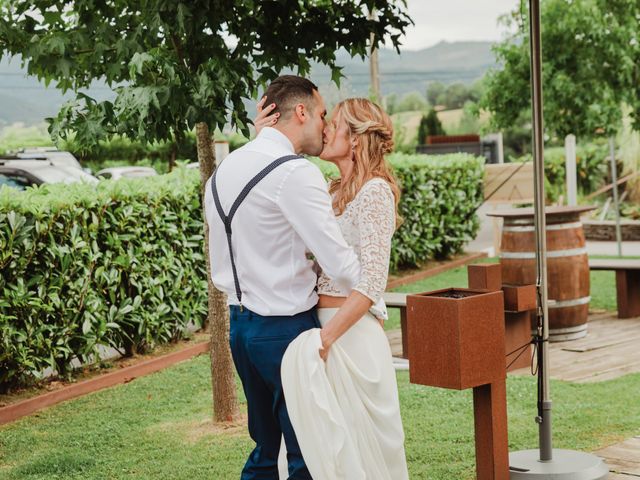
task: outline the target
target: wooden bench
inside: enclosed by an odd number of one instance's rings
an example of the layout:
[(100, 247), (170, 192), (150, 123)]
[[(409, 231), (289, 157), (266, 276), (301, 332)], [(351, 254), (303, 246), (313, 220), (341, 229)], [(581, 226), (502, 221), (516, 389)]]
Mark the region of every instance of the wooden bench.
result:
[(399, 308), (400, 312), (400, 317), (402, 345), (402, 358), (408, 359), (408, 342), (407, 327), (406, 304), (407, 293), (384, 292), (383, 297), (385, 303), (388, 308)]
[(640, 260), (622, 259), (589, 259), (589, 266), (590, 270), (612, 270), (616, 272), (616, 286), (617, 296), (618, 318), (625, 318), (640, 317)]

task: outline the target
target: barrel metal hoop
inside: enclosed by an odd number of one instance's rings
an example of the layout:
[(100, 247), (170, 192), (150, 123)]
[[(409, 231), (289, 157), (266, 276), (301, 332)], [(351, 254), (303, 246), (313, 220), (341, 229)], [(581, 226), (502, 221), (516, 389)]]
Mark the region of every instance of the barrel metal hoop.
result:
[[(569, 249), (561, 250), (547, 251), (547, 258), (554, 258), (576, 256), (580, 255), (587, 254), (587, 250), (583, 247), (584, 248)], [(536, 259), (536, 252), (507, 252), (503, 251), (500, 255), (501, 258), (508, 259)]]
[(575, 299), (565, 300), (555, 300), (553, 304), (549, 302), (548, 307), (550, 309), (556, 309), (560, 308), (578, 306), (588, 304), (592, 298), (589, 296), (583, 297)]

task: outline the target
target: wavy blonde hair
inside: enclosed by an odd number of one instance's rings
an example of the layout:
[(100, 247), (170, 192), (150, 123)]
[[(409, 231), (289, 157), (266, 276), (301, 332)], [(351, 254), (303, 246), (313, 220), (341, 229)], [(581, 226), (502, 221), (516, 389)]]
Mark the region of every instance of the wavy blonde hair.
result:
[(342, 214), (348, 203), (352, 201), (365, 183), (373, 178), (381, 178), (388, 183), (394, 196), (396, 215), (396, 229), (402, 222), (398, 209), (400, 197), (400, 189), (392, 168), (384, 157), (393, 150), (393, 126), (390, 118), (381, 107), (365, 98), (351, 98), (342, 101), (335, 106), (337, 117), (345, 120), (349, 128), (350, 136), (356, 137), (358, 141), (353, 152), (353, 159), (354, 163), (351, 175), (347, 179), (336, 178), (330, 183), (329, 190), (333, 197), (333, 207), (337, 215)]

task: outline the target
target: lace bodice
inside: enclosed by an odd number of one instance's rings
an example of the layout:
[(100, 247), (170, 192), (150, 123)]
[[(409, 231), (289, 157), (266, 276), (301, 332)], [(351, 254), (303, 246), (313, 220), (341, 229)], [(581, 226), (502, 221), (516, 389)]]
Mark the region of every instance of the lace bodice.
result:
[[(373, 315), (379, 318), (387, 319), (387, 312), (382, 297), (387, 282), (392, 236), (395, 230), (395, 207), (393, 193), (387, 182), (380, 178), (374, 178), (365, 183), (361, 189), (337, 219), (345, 240), (354, 250), (361, 264), (361, 278), (355, 289), (372, 300), (374, 304), (370, 310)], [(333, 296), (348, 296), (349, 292), (343, 289), (321, 272), (318, 279), (318, 293)]]

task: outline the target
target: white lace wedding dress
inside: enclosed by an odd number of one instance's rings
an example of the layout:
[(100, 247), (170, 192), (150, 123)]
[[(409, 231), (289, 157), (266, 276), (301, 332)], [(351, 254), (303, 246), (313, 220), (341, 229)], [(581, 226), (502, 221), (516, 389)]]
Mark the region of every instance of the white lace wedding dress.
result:
[[(408, 479), (396, 378), (388, 340), (376, 317), (386, 319), (386, 309), (381, 297), (386, 285), (392, 235), (395, 229), (395, 211), (392, 191), (384, 180), (377, 178), (367, 182), (338, 218), (345, 240), (353, 247), (361, 262), (361, 280), (356, 289), (374, 301), (374, 306), (332, 346), (326, 363), (319, 357), (320, 329), (314, 329), (303, 333), (289, 345), (282, 362), (282, 382), (289, 414), (305, 461), (314, 480), (401, 480)], [(342, 289), (321, 273), (318, 283), (318, 294), (347, 297), (349, 292)], [(321, 326), (330, 321), (337, 309), (317, 309)]]

